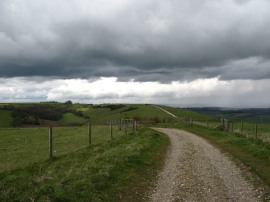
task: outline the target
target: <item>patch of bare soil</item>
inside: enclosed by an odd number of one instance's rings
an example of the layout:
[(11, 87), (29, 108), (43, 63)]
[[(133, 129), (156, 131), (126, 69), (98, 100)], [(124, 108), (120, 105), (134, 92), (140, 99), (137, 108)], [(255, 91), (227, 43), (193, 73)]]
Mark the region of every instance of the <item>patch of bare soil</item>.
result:
[(163, 129), (160, 128), (156, 130), (166, 134), (170, 137), (171, 143), (171, 148), (162, 173), (160, 173), (159, 180), (151, 197), (150, 197), (152, 201), (225, 201), (237, 201), (241, 202), (256, 201), (263, 201), (264, 187), (255, 188), (252, 182), (246, 178), (251, 174), (243, 170), (226, 155), (202, 138), (182, 130), (172, 129)]

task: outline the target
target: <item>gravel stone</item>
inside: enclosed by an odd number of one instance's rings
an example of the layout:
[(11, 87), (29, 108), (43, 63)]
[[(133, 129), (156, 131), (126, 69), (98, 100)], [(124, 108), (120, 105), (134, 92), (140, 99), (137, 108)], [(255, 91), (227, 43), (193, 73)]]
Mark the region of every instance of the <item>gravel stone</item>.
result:
[(221, 202), (224, 201), (251, 202), (262, 201), (262, 196), (263, 191), (254, 187), (252, 183), (246, 179), (243, 172), (239, 166), (226, 155), (202, 138), (186, 131), (175, 129), (153, 128), (158, 131), (167, 134), (171, 141), (171, 147), (163, 170), (160, 174), (156, 187), (151, 196), (151, 201), (169, 201), (217, 201)]

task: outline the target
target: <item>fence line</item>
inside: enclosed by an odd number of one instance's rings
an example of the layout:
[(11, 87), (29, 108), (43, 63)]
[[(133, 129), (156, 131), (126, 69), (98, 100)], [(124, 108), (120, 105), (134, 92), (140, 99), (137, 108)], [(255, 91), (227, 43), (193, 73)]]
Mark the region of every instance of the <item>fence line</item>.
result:
[(225, 119), (221, 118), (219, 124), (215, 121), (211, 123), (214, 124), (215, 123), (214, 127), (210, 127), (211, 122), (208, 121), (210, 120), (197, 120), (189, 118), (185, 118), (183, 122), (187, 124), (188, 125), (197, 125), (209, 128), (219, 128), (227, 132), (231, 132), (233, 133), (242, 135), (248, 138), (259, 139), (266, 142), (270, 142), (270, 133), (269, 128), (265, 127), (266, 129), (262, 127), (266, 124), (251, 123), (247, 122), (240, 121), (242, 122), (235, 122)]
[(52, 131), (52, 127), (50, 127), (49, 130), (49, 159), (52, 159), (53, 157), (53, 140)]
[[(119, 131), (121, 131), (123, 124), (125, 128), (124, 134), (125, 133), (126, 136), (128, 133), (128, 128), (131, 128), (133, 135), (137, 130), (137, 124), (136, 120), (130, 119), (122, 119), (124, 120), (116, 121), (118, 120), (113, 120), (109, 122), (109, 131), (110, 139), (112, 140), (114, 139), (113, 132), (113, 126), (118, 127), (119, 127)], [(50, 160), (53, 159), (53, 128), (51, 127), (49, 127), (49, 158)], [(88, 146), (91, 146), (92, 144), (92, 126), (90, 122), (88, 124)]]

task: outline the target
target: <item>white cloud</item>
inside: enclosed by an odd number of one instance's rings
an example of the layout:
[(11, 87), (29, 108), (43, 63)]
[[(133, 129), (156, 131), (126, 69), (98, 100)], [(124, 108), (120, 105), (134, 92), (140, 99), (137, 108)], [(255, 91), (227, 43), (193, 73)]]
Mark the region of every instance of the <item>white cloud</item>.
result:
[(137, 82), (132, 80), (128, 81), (119, 81), (114, 77), (103, 77), (96, 80), (76, 79), (54, 79), (47, 81), (43, 81), (37, 78), (31, 81), (26, 78), (12, 78), (0, 79), (0, 84), (1, 102), (28, 101), (62, 101), (71, 100), (74, 102), (95, 103), (93, 104), (104, 103), (148, 103), (171, 104), (175, 104), (183, 106), (188, 106), (198, 104), (209, 106), (213, 105), (217, 106), (254, 107), (270, 107), (270, 101), (269, 90), (269, 86), (270, 80), (243, 80), (221, 81), (217, 78), (207, 79), (199, 79), (188, 82), (174, 81), (170, 83), (148, 82)]

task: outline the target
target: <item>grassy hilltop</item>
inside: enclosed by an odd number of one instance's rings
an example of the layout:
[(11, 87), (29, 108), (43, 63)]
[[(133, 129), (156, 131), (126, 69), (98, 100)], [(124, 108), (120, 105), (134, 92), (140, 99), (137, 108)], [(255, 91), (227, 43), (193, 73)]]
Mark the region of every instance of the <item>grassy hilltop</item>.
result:
[[(50, 103), (35, 103), (37, 104), (30, 103), (28, 104), (12, 104), (0, 105), (0, 127), (22, 127), (45, 126), (51, 125), (54, 126), (67, 126), (82, 125), (90, 121), (94, 124), (104, 125), (105, 124), (112, 120), (127, 119), (134, 119), (138, 121), (151, 122), (159, 123), (160, 122), (166, 122), (174, 117), (153, 105), (141, 104), (108, 104), (98, 105), (76, 104)], [(179, 117), (187, 117), (203, 119), (211, 119), (210, 116), (181, 109), (162, 106), (163, 108)]]

